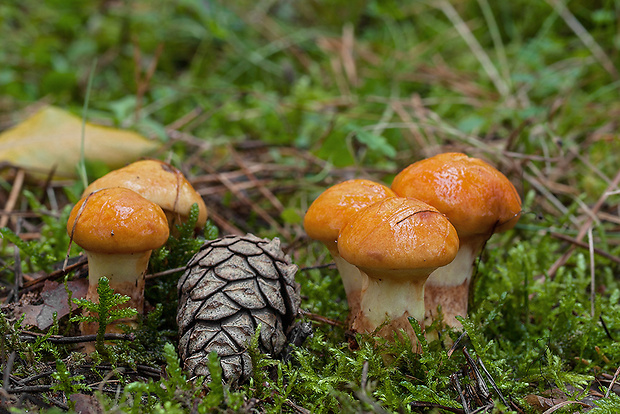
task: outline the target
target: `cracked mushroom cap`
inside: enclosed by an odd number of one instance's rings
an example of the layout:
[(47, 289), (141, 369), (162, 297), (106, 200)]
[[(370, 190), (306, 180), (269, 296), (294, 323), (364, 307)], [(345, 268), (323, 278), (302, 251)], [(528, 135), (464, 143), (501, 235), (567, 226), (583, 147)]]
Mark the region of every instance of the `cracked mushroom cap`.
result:
[(99, 253), (117, 254), (126, 253), (139, 253), (152, 250), (160, 247), (167, 241), (169, 234), (168, 223), (161, 207), (129, 189), (117, 187), (99, 190), (84, 197), (75, 205), (70, 214), (67, 224), (67, 233), (72, 236), (73, 241), (86, 250)]
[(344, 259), (357, 266), (369, 275), (408, 275), (414, 273), (427, 274), (436, 268), (450, 263), (456, 255), (459, 245), (458, 237), (455, 229), (445, 217), (434, 207), (415, 199), (400, 197), (390, 197), (375, 203), (356, 213), (342, 230), (338, 239), (338, 249)]
[(338, 238), (339, 233), (351, 216), (361, 209), (375, 202), (396, 195), (393, 191), (384, 185), (365, 179), (352, 179), (335, 185), (324, 191), (310, 206), (304, 218), (304, 228), (309, 237), (331, 246)]
[(203, 227), (207, 219), (207, 208), (201, 196), (197, 193), (189, 182), (179, 170), (167, 163), (156, 160), (141, 160), (111, 172), (91, 183), (83, 192), (83, 196), (104, 188), (119, 187), (127, 188), (141, 195), (145, 198), (159, 205), (164, 210), (170, 213), (179, 215), (184, 219), (189, 216), (191, 206), (197, 202), (199, 209), (199, 214), (196, 226)]
[(519, 218), (521, 210), (521, 200), (514, 186), (502, 173), (482, 160), (459, 153), (444, 153), (411, 164), (396, 176), (391, 186), (392, 190), (400, 196), (417, 198), (433, 206), (446, 215), (457, 230), (460, 238), (509, 230), (514, 226)]

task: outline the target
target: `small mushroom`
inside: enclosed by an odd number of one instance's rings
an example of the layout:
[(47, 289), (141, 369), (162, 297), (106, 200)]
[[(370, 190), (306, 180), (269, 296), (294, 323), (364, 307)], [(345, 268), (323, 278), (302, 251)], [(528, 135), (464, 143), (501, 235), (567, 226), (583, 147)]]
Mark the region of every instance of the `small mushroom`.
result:
[(165, 212), (171, 228), (177, 220), (183, 222), (187, 220), (191, 207), (195, 202), (199, 206), (199, 215), (196, 225), (197, 229), (203, 227), (207, 219), (207, 209), (202, 197), (198, 194), (180, 171), (168, 163), (156, 160), (141, 160), (128, 165), (122, 168), (115, 170), (96, 180), (85, 189), (82, 197), (102, 188), (121, 187), (130, 189), (154, 203), (158, 204)]
[[(89, 286), (86, 298), (98, 303), (97, 285), (100, 278), (104, 276), (109, 279), (110, 287), (118, 293), (129, 296), (130, 300), (123, 306), (136, 308), (140, 314), (143, 310), (145, 275), (152, 250), (160, 247), (168, 240), (169, 230), (165, 215), (161, 208), (133, 191), (123, 188), (107, 188), (90, 194), (80, 200), (71, 211), (67, 224), (67, 231), (74, 242), (83, 248), (88, 258), (89, 272)], [(97, 324), (83, 324), (82, 329), (84, 334), (92, 334), (97, 332)], [(112, 325), (108, 331), (116, 331)]]
[(353, 322), (353, 329), (362, 332), (372, 332), (385, 323), (377, 333), (389, 339), (402, 328), (414, 344), (417, 344), (417, 339), (409, 321), (409, 316), (415, 318), (423, 328), (424, 312), (424, 284), (432, 271), (449, 263), (456, 255), (459, 243), (456, 231), (447, 219), (436, 209), (418, 200), (398, 197), (390, 197), (375, 203), (355, 213), (340, 233), (338, 240), (338, 249), (343, 258), (356, 266), (368, 276), (362, 289), (360, 309)]
[(364, 276), (360, 274), (359, 270), (341, 257), (338, 251), (337, 242), (339, 233), (351, 215), (363, 208), (375, 202), (388, 197), (395, 196), (394, 192), (384, 185), (365, 179), (352, 179), (335, 185), (324, 191), (310, 206), (304, 218), (304, 228), (309, 237), (322, 242), (327, 247), (335, 262), (343, 283), (351, 315), (358, 314), (360, 295)]
[(447, 217), (457, 230), (460, 241), (460, 249), (453, 263), (435, 270), (427, 282), (425, 298), (427, 318), (432, 319), (440, 305), (442, 310), (444, 321), (448, 326), (461, 330), (461, 325), (456, 316), (466, 316), (467, 312), (469, 286), (471, 281), (474, 261), (492, 234), (510, 229), (515, 225), (519, 218), (521, 210), (521, 200), (514, 186), (502, 173), (482, 160), (459, 153), (444, 153), (412, 164), (397, 175), (393, 181), (392, 188), (399, 196), (417, 198), (435, 207)]

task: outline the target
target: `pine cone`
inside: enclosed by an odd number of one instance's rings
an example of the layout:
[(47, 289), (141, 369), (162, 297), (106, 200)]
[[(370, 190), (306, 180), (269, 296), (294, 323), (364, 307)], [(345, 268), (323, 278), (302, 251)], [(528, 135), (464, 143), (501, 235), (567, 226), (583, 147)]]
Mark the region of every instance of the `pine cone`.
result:
[(293, 281), (297, 268), (281, 250), (279, 239), (263, 239), (250, 234), (242, 237), (230, 236), (206, 242), (188, 264), (185, 272), (179, 281), (178, 286), (180, 300), (177, 318), (180, 339), (179, 352), (187, 371), (193, 376), (209, 376), (207, 361), (208, 354), (213, 351), (219, 355), (224, 377), (227, 381), (248, 379), (252, 372), (252, 366), (247, 347), (257, 328), (261, 325), (259, 348), (262, 352), (276, 356), (282, 351), (286, 343), (286, 332), (299, 310), (300, 302), (299, 285)]

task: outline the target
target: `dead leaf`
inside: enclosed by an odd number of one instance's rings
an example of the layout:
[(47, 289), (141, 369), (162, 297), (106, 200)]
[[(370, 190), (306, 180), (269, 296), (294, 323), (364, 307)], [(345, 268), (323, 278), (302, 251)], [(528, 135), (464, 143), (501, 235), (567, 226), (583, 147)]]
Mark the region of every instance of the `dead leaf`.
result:
[(101, 405), (95, 396), (78, 393), (69, 395), (69, 399), (75, 403), (74, 412), (78, 414), (96, 414), (103, 413), (103, 409)]
[(533, 394), (530, 394), (524, 397), (525, 401), (532, 407), (541, 412), (542, 412), (552, 407), (556, 404), (554, 400)]
[[(44, 173), (56, 166), (56, 175), (62, 177), (76, 177), (76, 166), (80, 160), (82, 128), (82, 119), (62, 109), (52, 106), (47, 106), (16, 126), (0, 134), (0, 161), (5, 161), (28, 170), (37, 170)], [(101, 162), (113, 169), (120, 167), (154, 151), (159, 145), (135, 132), (86, 123), (85, 132), (85, 160)]]
[[(529, 394), (524, 399), (531, 407), (545, 414), (550, 414), (568, 405), (577, 404), (586, 407), (590, 407), (594, 406), (597, 400), (601, 399), (604, 396), (594, 389), (589, 389), (588, 394), (584, 396), (578, 401), (570, 400), (568, 395), (558, 388), (546, 390), (541, 395)], [(567, 385), (567, 389), (571, 394), (584, 391), (569, 385)]]
[[(31, 303), (33, 298), (28, 298), (27, 302), (18, 304), (14, 310), (14, 314), (18, 319), (23, 314), (25, 315), (23, 323), (24, 326), (35, 326), (41, 330), (45, 330), (53, 324), (53, 313), (57, 312), (57, 320), (70, 313), (67, 293), (63, 284), (47, 280), (43, 288), (40, 293), (40, 299), (37, 304)], [(67, 282), (73, 298), (81, 298), (85, 297), (88, 289), (88, 283), (87, 279), (79, 279)], [(72, 309), (76, 308), (76, 304), (72, 304)]]

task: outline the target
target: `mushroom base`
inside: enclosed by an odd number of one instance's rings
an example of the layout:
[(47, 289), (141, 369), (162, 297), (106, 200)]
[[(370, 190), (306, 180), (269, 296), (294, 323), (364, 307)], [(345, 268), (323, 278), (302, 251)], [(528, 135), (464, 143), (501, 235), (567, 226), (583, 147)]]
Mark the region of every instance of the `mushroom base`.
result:
[(361, 273), (359, 269), (342, 258), (339, 254), (337, 250), (333, 251), (330, 248), (330, 252), (338, 269), (344, 288), (350, 313), (349, 319), (358, 313), (359, 313), (362, 289), (364, 284), (364, 280), (368, 277), (365, 274)]
[[(148, 252), (129, 254), (111, 254), (87, 252), (89, 269), (89, 287), (86, 298), (95, 303), (99, 303), (99, 296), (97, 292), (97, 286), (100, 278), (104, 276), (108, 278), (110, 286), (115, 292), (130, 297), (129, 301), (120, 306), (124, 308), (135, 308), (141, 315), (144, 307), (144, 297), (145, 275), (151, 253), (149, 250)], [(107, 325), (106, 333), (120, 333), (123, 331), (116, 325), (123, 324), (135, 326), (136, 322), (132, 319), (122, 319)], [(98, 323), (83, 323), (81, 329), (84, 335), (97, 333)]]
[[(438, 306), (440, 306), (444, 324), (458, 330), (462, 329), (461, 323), (457, 320), (456, 315), (466, 317), (468, 308), (469, 288), (471, 281), (474, 261), (489, 237), (478, 237), (462, 238), (460, 247), (456, 256), (452, 262), (433, 271), (426, 282), (424, 299), (425, 303), (425, 322), (428, 327), (438, 315)], [(437, 337), (430, 338), (429, 341)]]
[(362, 290), (362, 295), (359, 313), (355, 317), (351, 327), (358, 332), (375, 333), (387, 339), (393, 339), (394, 335), (401, 335), (401, 328), (413, 344), (414, 350), (419, 351), (417, 338), (409, 320), (410, 316), (416, 319), (423, 330), (424, 316), (424, 284), (426, 276), (413, 281), (404, 278), (382, 279), (367, 277), (365, 285)]
[[(432, 284), (425, 285), (425, 325), (428, 326), (438, 317), (440, 312), (443, 317), (444, 324), (458, 330), (463, 329), (461, 324), (456, 318), (456, 316), (466, 317), (468, 306), (468, 296), (470, 281), (468, 278), (461, 285), (455, 286), (444, 286)], [(427, 339), (430, 341), (437, 339), (438, 336), (436, 331), (428, 332)]]

